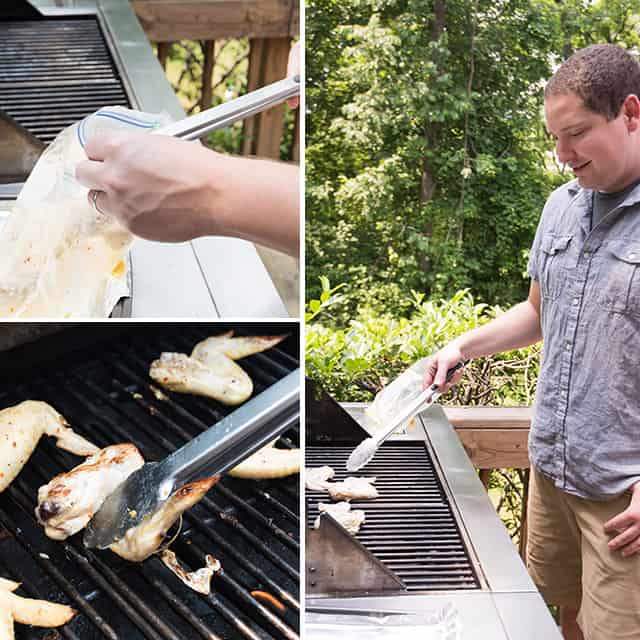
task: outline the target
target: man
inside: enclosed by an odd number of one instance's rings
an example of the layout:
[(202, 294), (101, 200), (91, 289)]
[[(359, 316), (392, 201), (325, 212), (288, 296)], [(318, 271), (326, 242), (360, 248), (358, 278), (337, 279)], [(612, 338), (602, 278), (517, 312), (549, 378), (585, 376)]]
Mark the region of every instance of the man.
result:
[(545, 116), (548, 130), (555, 139), (558, 159), (572, 169), (577, 179), (555, 190), (546, 203), (532, 248), (528, 268), (531, 279), (529, 298), (486, 325), (460, 336), (436, 354), (430, 361), (424, 384), (436, 383), (446, 390), (461, 379), (461, 372), (445, 385), (446, 370), (461, 360), (529, 345), (545, 338), (529, 443), (531, 474), (528, 520), (529, 531), (527, 561), (529, 572), (548, 603), (560, 605), (563, 637), (573, 640), (619, 640), (640, 638), (640, 399), (640, 93), (640, 64), (624, 50), (612, 45), (593, 45), (577, 52), (564, 63), (545, 87)]
[[(203, 236), (230, 236), (249, 240), (297, 257), (299, 250), (299, 172), (297, 167), (283, 163), (219, 154), (199, 144), (165, 136), (131, 132), (116, 132), (88, 140), (85, 150), (89, 159), (77, 164), (76, 179), (90, 190), (88, 196), (90, 203), (101, 212), (114, 216), (135, 235), (151, 240), (166, 242), (180, 242)], [(290, 51), (287, 73), (288, 77), (300, 74), (300, 46), (297, 42)], [(293, 108), (298, 106), (298, 98), (292, 98), (287, 103)]]

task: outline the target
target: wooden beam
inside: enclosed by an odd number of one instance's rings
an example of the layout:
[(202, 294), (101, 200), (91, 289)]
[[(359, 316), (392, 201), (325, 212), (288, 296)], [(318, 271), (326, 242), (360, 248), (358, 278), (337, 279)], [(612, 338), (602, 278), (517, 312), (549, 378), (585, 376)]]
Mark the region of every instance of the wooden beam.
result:
[(300, 15), (299, 0), (129, 0), (148, 38), (154, 41), (176, 41), (184, 39), (194, 39), (207, 40), (242, 37), (265, 38), (296, 37), (299, 33), (299, 21)]
[(169, 52), (170, 46), (170, 42), (157, 42), (157, 56), (161, 66), (165, 72), (166, 70), (166, 64)]
[[(290, 46), (290, 38), (275, 38), (263, 39), (250, 40), (250, 48), (248, 82), (248, 91), (252, 91), (258, 88), (286, 77), (287, 62)], [(283, 103), (246, 120), (244, 124), (244, 135), (243, 154), (248, 155), (254, 155), (265, 158), (280, 159), (280, 144), (283, 132), (284, 108)]]
[(444, 406), (445, 414), (454, 427), (466, 451), (475, 467), (482, 469), (507, 468), (529, 468), (528, 449), (528, 435), (531, 417), (531, 407), (458, 407)]
[(213, 73), (215, 61), (215, 40), (207, 40), (204, 44), (204, 62), (202, 80), (202, 89), (200, 103), (201, 110), (205, 110), (211, 107), (212, 99), (212, 93)]

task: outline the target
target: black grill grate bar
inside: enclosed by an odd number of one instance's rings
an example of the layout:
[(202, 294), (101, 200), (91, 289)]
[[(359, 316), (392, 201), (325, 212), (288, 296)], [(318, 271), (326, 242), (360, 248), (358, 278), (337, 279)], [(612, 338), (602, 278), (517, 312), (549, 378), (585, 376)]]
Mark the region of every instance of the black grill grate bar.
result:
[(223, 640), (208, 628), (174, 592), (161, 580), (157, 576), (153, 575), (146, 569), (145, 565), (142, 565), (142, 574), (145, 579), (153, 588), (157, 590), (177, 613), (183, 618), (190, 623), (195, 630), (206, 640)]
[[(356, 538), (402, 579), (411, 591), (427, 591), (464, 588), (480, 588), (479, 582), (465, 546), (457, 523), (427, 450), (423, 442), (391, 442), (383, 444), (372, 462), (358, 472), (349, 473), (344, 465), (354, 446), (307, 446), (306, 467), (329, 465), (335, 470), (334, 483), (348, 476), (376, 477), (375, 485), (380, 495), (373, 501), (351, 501), (352, 508), (365, 510), (365, 521)], [(308, 523), (310, 527), (318, 514), (318, 502), (331, 503), (331, 499), (327, 492), (306, 491)]]

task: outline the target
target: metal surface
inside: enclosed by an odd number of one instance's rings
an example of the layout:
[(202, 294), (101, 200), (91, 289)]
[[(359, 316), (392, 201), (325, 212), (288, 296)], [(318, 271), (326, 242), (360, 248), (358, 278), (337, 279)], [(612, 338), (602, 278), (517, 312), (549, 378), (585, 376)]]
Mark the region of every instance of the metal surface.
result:
[[(364, 546), (351, 535), (328, 513), (321, 513), (319, 528), (307, 528), (305, 539), (305, 560), (306, 592), (307, 596), (325, 595), (339, 591), (344, 594), (369, 592), (373, 593), (403, 590), (405, 586), (401, 579), (381, 562)], [(325, 558), (335, 558), (339, 560), (330, 566)]]
[[(0, 575), (22, 581), (21, 595), (70, 603), (79, 613), (72, 622), (45, 637), (90, 640), (105, 638), (125, 640), (207, 638), (287, 639), (298, 638), (298, 570), (299, 562), (298, 475), (276, 481), (251, 482), (224, 477), (197, 506), (185, 512), (182, 532), (172, 547), (188, 571), (203, 566), (207, 552), (219, 559), (224, 570), (213, 578), (211, 596), (199, 595), (187, 588), (154, 556), (140, 564), (127, 563), (110, 552), (86, 551), (77, 535), (62, 543), (46, 538), (33, 513), (37, 488), (81, 460), (55, 447), (50, 439), (44, 437), (18, 477), (0, 497)], [(76, 430), (99, 446), (120, 442), (133, 442), (148, 460), (161, 459), (228, 412), (228, 408), (207, 399), (172, 393), (159, 396), (147, 376), (148, 366), (161, 350), (186, 351), (204, 336), (224, 330), (221, 326), (123, 323), (92, 323), (49, 337), (4, 353), (0, 363), (0, 408), (30, 398), (46, 400), (65, 416)], [(275, 349), (243, 359), (240, 364), (250, 374), (259, 394), (298, 366), (298, 335), (293, 336)], [(47, 630), (18, 626), (19, 640), (43, 639)], [(297, 430), (290, 430), (280, 440), (279, 446), (296, 446)], [(267, 592), (284, 606), (276, 610), (259, 597), (259, 591)], [(263, 327), (245, 325), (236, 329), (254, 333)]]
[[(131, 250), (129, 263), (132, 275), (131, 299), (127, 306), (117, 311), (115, 315), (149, 318), (210, 318), (214, 317), (285, 318), (289, 315), (253, 244), (239, 239), (211, 237), (184, 243), (160, 243), (137, 239)], [(31, 0), (45, 19), (37, 22), (39, 29), (50, 20), (90, 22), (98, 26), (117, 81), (108, 87), (98, 78), (77, 83), (72, 88), (56, 87), (54, 93), (48, 96), (42, 95), (42, 103), (46, 106), (48, 100), (58, 105), (58, 92), (64, 113), (76, 113), (71, 100), (94, 100), (76, 120), (107, 104), (120, 104), (121, 88), (132, 108), (155, 113), (164, 112), (176, 119), (184, 119), (184, 113), (155, 56), (127, 0)], [(5, 92), (16, 100), (15, 106), (40, 118), (43, 111), (39, 102), (41, 89), (21, 86), (12, 81), (12, 86), (0, 89), (0, 101)], [(7, 215), (21, 187), (19, 183), (0, 185), (0, 216)], [(113, 93), (109, 94), (93, 94), (98, 86)], [(2, 79), (4, 59), (0, 55), (0, 83)], [(76, 89), (80, 90), (84, 97), (77, 98)], [(66, 51), (74, 51), (72, 42)], [(105, 56), (103, 46), (100, 55)]]
[(299, 95), (300, 89), (300, 80), (298, 76), (275, 82), (254, 91), (161, 128), (153, 132), (157, 134), (172, 136), (188, 140), (195, 140), (203, 137), (212, 131), (228, 126), (279, 104), (292, 97)]
[(300, 370), (296, 369), (229, 414), (161, 461), (146, 463), (109, 495), (87, 526), (83, 538), (85, 546), (104, 549), (124, 536), (127, 530), (140, 524), (148, 515), (157, 512), (172, 494), (190, 480), (220, 474), (236, 465), (299, 422), (299, 398)]

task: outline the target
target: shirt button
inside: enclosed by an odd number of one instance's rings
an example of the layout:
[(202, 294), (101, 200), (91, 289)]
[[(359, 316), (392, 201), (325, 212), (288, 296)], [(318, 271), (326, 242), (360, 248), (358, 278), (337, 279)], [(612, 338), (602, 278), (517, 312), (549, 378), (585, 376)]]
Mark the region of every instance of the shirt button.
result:
[(631, 253), (628, 255), (628, 259), (633, 260), (635, 260), (637, 256), (636, 255), (635, 253)]
[(580, 302), (580, 299), (577, 297), (575, 297), (572, 302), (572, 303), (574, 306), (578, 306)]
[(567, 342), (565, 346), (565, 350), (567, 350), (567, 351), (571, 350), (571, 342)]

